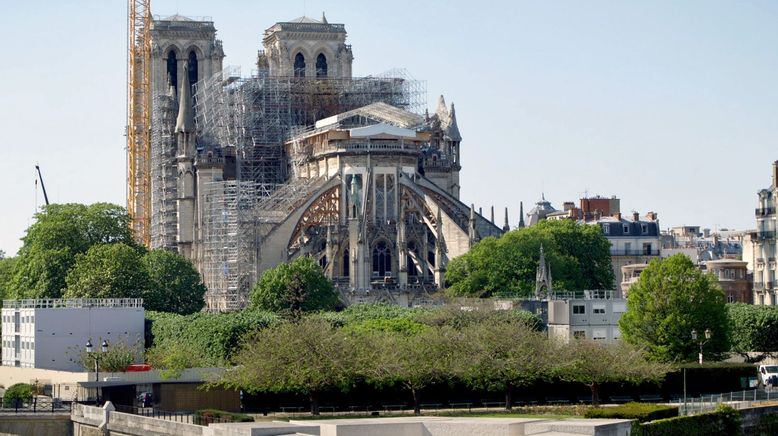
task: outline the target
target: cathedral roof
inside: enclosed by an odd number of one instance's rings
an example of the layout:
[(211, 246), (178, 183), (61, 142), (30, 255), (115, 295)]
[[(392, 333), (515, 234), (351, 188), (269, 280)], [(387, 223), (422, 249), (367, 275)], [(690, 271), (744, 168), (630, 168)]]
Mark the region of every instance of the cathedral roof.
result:
[(323, 119), (316, 122), (316, 129), (337, 124), (341, 121), (356, 116), (361, 116), (378, 122), (387, 124), (406, 129), (414, 128), (420, 126), (424, 121), (423, 117), (419, 115), (382, 102), (377, 102), (369, 105)]
[(449, 117), (447, 125), (445, 129), (446, 136), (453, 141), (461, 141), (462, 139), (457, 123), (455, 109), (453, 102), (451, 105), (451, 109), (449, 113)]
[(177, 14), (164, 18), (165, 21), (181, 21), (190, 22), (195, 21), (194, 19), (178, 14)]

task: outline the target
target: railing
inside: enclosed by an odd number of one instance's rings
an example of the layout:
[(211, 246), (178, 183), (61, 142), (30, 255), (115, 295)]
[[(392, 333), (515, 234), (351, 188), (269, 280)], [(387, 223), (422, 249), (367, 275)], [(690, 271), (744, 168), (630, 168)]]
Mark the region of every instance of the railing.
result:
[(682, 402), (679, 410), (679, 414), (684, 415), (690, 415), (708, 412), (716, 408), (718, 404), (725, 403), (730, 403), (733, 408), (738, 409), (751, 407), (754, 403), (778, 400), (778, 390), (773, 391), (760, 389), (753, 389), (720, 394), (704, 395), (697, 398), (687, 399), (685, 403)]
[(771, 207), (767, 207), (769, 208), (757, 208), (755, 209), (755, 213), (756, 217), (760, 217), (769, 216), (775, 214), (775, 208)]
[(652, 250), (644, 249), (631, 249), (627, 250), (623, 249), (610, 249), (610, 256), (660, 256), (660, 249), (650, 249)]
[(0, 397), (0, 414), (5, 413), (21, 413), (25, 414), (34, 413), (70, 413), (71, 409), (71, 403), (62, 401), (58, 399), (44, 398), (34, 397), (30, 400), (24, 401), (18, 398), (8, 399)]
[(105, 299), (83, 298), (79, 299), (32, 299), (10, 300), (3, 300), (3, 308), (8, 309), (53, 308), (143, 308), (143, 298), (109, 298)]
[(207, 426), (212, 423), (228, 423), (237, 422), (233, 419), (228, 417), (213, 416), (206, 412), (199, 415), (190, 411), (179, 411), (175, 412), (162, 410), (151, 407), (145, 407), (121, 405), (114, 405), (117, 412), (125, 413), (152, 418), (195, 425)]

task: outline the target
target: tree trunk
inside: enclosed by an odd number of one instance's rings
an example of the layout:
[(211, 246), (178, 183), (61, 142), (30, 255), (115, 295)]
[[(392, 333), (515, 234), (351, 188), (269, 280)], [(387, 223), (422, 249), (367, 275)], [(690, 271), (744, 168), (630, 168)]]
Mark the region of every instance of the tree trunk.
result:
[(414, 414), (416, 415), (420, 415), (420, 410), (419, 395), (416, 389), (415, 388), (411, 388), (412, 397), (413, 397), (414, 410)]
[(509, 411), (512, 411), (513, 395), (514, 385), (510, 382), (509, 381), (506, 388), (505, 399), (505, 409)]
[(596, 382), (592, 382), (589, 386), (591, 390), (592, 396), (592, 405), (594, 406), (598, 406), (599, 404), (599, 384)]
[(311, 410), (311, 414), (315, 416), (321, 415), (320, 414), (319, 409), (318, 396), (314, 393), (310, 393), (309, 395)]

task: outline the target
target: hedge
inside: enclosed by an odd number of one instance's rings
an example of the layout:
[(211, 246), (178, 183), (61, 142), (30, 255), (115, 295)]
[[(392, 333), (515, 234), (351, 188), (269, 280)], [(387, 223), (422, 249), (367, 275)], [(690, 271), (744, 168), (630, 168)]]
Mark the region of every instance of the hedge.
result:
[(613, 407), (604, 407), (592, 408), (586, 411), (584, 415), (587, 418), (627, 419), (633, 420), (637, 420), (641, 423), (665, 418), (669, 418), (678, 416), (678, 407), (666, 406), (647, 403), (640, 403), (632, 402)]
[(228, 412), (214, 409), (205, 409), (201, 410), (196, 410), (194, 419), (196, 425), (207, 425), (211, 423), (242, 422), (254, 422), (254, 418), (245, 414)]
[(719, 405), (715, 412), (697, 415), (673, 417), (644, 423), (634, 426), (632, 434), (636, 436), (693, 436), (705, 434), (712, 435), (740, 435), (742, 419), (739, 412), (727, 405)]

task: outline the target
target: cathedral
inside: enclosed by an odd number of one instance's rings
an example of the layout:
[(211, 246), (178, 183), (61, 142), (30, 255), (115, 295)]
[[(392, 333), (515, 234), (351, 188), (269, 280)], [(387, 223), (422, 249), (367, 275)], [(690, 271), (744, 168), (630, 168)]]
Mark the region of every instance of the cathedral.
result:
[(407, 306), (426, 303), (433, 292), (443, 286), (447, 260), (462, 254), (483, 237), (500, 235), (504, 231), (460, 200), (461, 140), (455, 109), (440, 96), (433, 114), (427, 111), (424, 85), (399, 71), (375, 76), (352, 78), (353, 49), (346, 42), (346, 26), (306, 17), (274, 24), (264, 32), (255, 71), (248, 77), (222, 65), (224, 52), (212, 22), (177, 16), (154, 20), (152, 30), (152, 133), (151, 226), (152, 248), (175, 250), (192, 260), (202, 275), (208, 290), (206, 297), (208, 311), (236, 310), (246, 305), (251, 288), (264, 271), (300, 256), (312, 256), (335, 285), (344, 303), (383, 301)]

